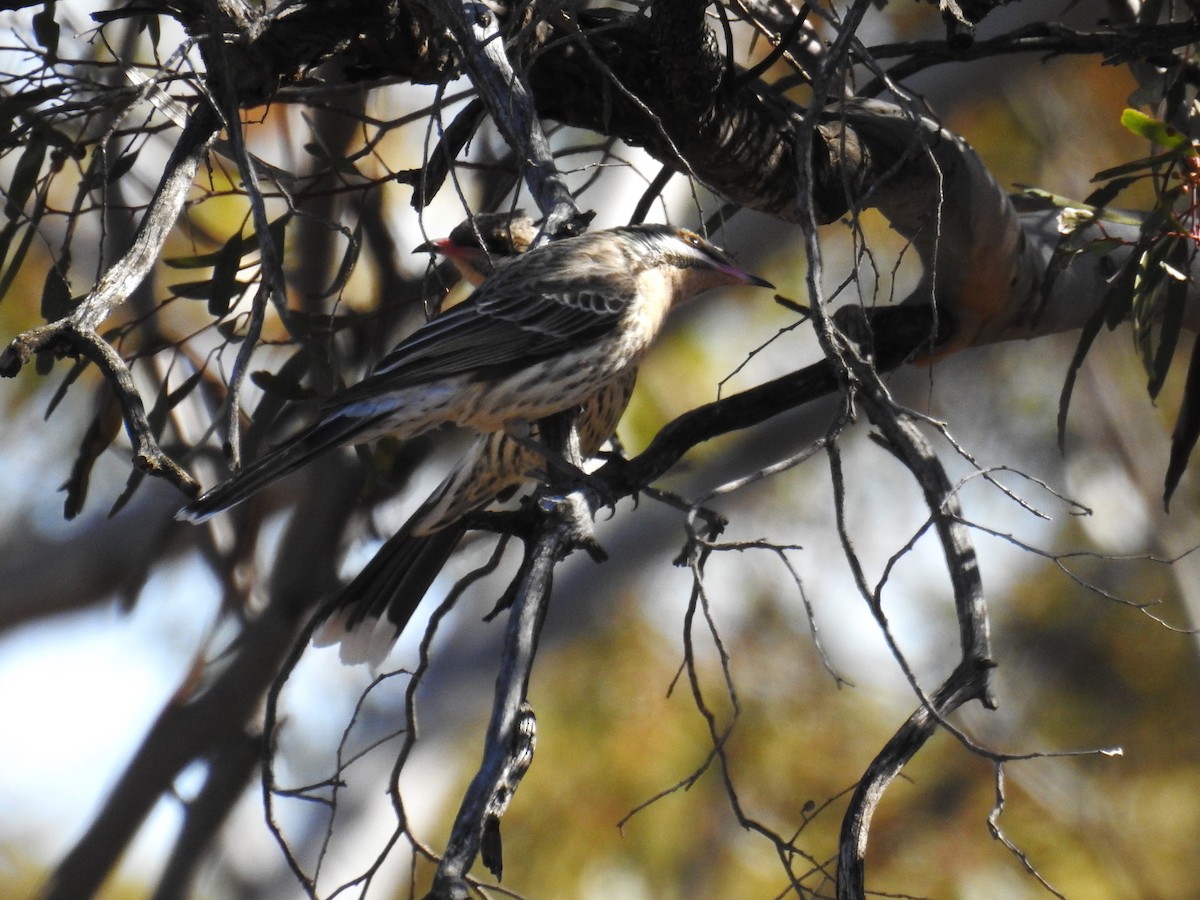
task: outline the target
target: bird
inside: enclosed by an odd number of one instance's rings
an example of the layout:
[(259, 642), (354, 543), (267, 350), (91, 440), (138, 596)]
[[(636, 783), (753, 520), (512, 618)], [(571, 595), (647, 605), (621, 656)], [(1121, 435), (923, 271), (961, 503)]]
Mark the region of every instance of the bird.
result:
[[(516, 441), (502, 431), (478, 436), (443, 481), (321, 613), (325, 620), (314, 636), (316, 646), (340, 644), (340, 657), (344, 663), (380, 662), (407, 626), (424, 597), (467, 531), (466, 516), (534, 480), (546, 466), (546, 458), (531, 446)], [(634, 388), (637, 370), (631, 369), (606, 384), (582, 404), (575, 420), (581, 458), (592, 458), (614, 434)]]
[[(508, 490), (523, 483), (546, 464), (546, 455), (500, 431), (479, 436), (451, 472), (409, 521), (409, 531), (415, 536), (429, 535)], [(414, 253), (429, 252), (451, 261), (460, 278), (477, 287), (500, 266), (529, 250), (538, 229), (522, 209), (509, 212), (477, 214), (454, 227), (446, 238), (426, 242), (413, 249)], [(576, 425), (582, 457), (591, 458), (614, 434), (636, 384), (637, 368), (632, 366), (580, 403)]]
[(446, 424), (470, 427), (484, 434), (527, 439), (535, 422), (572, 409), (623, 376), (643, 358), (673, 307), (715, 286), (732, 285), (773, 286), (740, 268), (727, 254), (693, 232), (664, 225), (630, 225), (554, 241), (531, 250), (498, 267), (465, 300), (428, 321), (382, 358), (368, 377), (328, 399), (317, 422), (272, 449), (184, 507), (176, 517), (198, 523), (234, 505), (335, 447), (366, 442), (386, 434), (406, 440)]
[[(502, 432), (478, 435), (444, 480), (322, 612), (325, 620), (313, 638), (316, 646), (339, 644), (343, 663), (380, 662), (407, 625), (432, 584), (466, 533), (463, 516), (513, 492), (531, 481), (547, 461), (542, 453)], [(421, 244), (412, 251), (432, 253), (450, 261), (461, 279), (477, 286), (498, 267), (527, 250), (537, 230), (521, 209), (510, 213), (482, 214), (453, 228), (447, 237)], [(636, 383), (637, 368), (633, 365), (582, 402), (575, 421), (581, 458), (592, 458), (614, 435)]]
[(478, 287), (493, 272), (496, 266), (525, 253), (531, 246), (537, 235), (537, 228), (522, 208), (509, 212), (476, 214), (452, 228), (447, 237), (424, 242), (413, 249), (413, 253), (432, 253), (443, 257), (452, 263), (459, 276), (470, 284)]

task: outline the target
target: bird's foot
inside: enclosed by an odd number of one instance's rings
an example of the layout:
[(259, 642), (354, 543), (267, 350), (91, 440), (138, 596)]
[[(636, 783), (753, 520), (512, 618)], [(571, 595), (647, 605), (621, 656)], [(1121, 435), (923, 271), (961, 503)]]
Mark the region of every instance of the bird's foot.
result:
[(570, 529), (570, 539), (573, 546), (583, 549), (596, 562), (604, 562), (609, 556), (595, 538), (592, 524), (594, 504), (581, 490), (574, 490), (564, 495), (552, 494), (544, 494), (537, 498), (538, 506), (545, 512), (558, 514)]
[(608, 485), (599, 479), (595, 479), (560, 453), (532, 438), (515, 431), (508, 431), (508, 437), (528, 449), (537, 453), (546, 465), (540, 477), (551, 489), (553, 496), (561, 497), (574, 493), (584, 493), (591, 511), (608, 508), (614, 516), (617, 502), (621, 498), (609, 490)]

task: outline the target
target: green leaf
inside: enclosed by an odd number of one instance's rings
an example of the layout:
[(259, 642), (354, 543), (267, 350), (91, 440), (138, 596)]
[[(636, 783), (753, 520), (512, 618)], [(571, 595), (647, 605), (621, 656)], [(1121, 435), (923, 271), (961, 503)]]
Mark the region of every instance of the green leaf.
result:
[(1068, 369), (1060, 396), (1057, 426), (1060, 453), (1065, 453), (1065, 433), (1070, 401), (1078, 372), (1091, 346), (1104, 323), (1108, 298), (1112, 293), (1111, 287), (1105, 300), (1100, 304), (1081, 330), (1080, 338)]
[(360, 321), (360, 316), (353, 314), (346, 314), (334, 315), (326, 313), (307, 313), (301, 310), (289, 310), (287, 323), (290, 334), (299, 341), (307, 339), (317, 335), (329, 335)]
[(1152, 340), (1155, 300), (1165, 275), (1153, 257), (1153, 248), (1141, 256), (1138, 277), (1136, 281), (1131, 306), (1134, 342), (1144, 369), (1148, 374), (1152, 371)]
[(235, 316), (235, 319), (227, 319), (217, 323), (216, 329), (221, 336), (229, 343), (239, 343), (245, 339), (245, 334), (239, 332), (239, 326)]
[(229, 311), (234, 290), (238, 284), (237, 277), (241, 265), (243, 242), (240, 235), (234, 235), (219, 252), (214, 264), (208, 300), (208, 309), (210, 314), (218, 318), (224, 317)]
[(329, 297), (343, 290), (347, 284), (357, 262), (361, 245), (361, 223), (352, 234), (346, 234), (347, 246), (338, 269), (328, 289), (322, 296)]
[[(252, 423), (246, 433), (244, 449), (249, 450), (261, 443), (265, 436), (272, 433), (273, 427), (285, 410), (289, 408), (291, 401), (279, 394), (264, 389), (264, 394), (255, 408)], [(298, 385), (313, 368), (314, 361), (308, 347), (302, 346), (276, 369), (275, 373), (265, 373), (268, 379), (272, 377), (282, 379), (285, 384)], [(256, 378), (252, 372), (251, 379)]]
[[(169, 268), (184, 269), (206, 268), (215, 266), (220, 255), (225, 250), (224, 246), (217, 250), (206, 253), (165, 259), (165, 263)], [(282, 247), (285, 227), (290, 221), (291, 213), (287, 213), (268, 225), (270, 232), (277, 247)], [(258, 250), (260, 242), (256, 233), (249, 236), (237, 239), (241, 241), (240, 253), (243, 257)]]
[(35, 186), (45, 158), (48, 143), (40, 134), (33, 137), (17, 162), (6, 191), (5, 214), (10, 221), (20, 218), (25, 205)]
[(211, 293), (211, 280), (205, 280), (185, 282), (169, 285), (168, 290), (174, 296), (194, 300), (208, 300)]
[(41, 315), (48, 322), (52, 322), (62, 318), (69, 314), (77, 304), (73, 301), (69, 285), (57, 268), (52, 265), (47, 273), (43, 288), (41, 300)]
[(45, 0), (42, 11), (34, 16), (32, 22), (35, 38), (40, 46), (46, 49), (49, 58), (53, 60), (57, 58), (57, 50), (60, 34), (60, 27), (55, 20), (55, 0)]
[(214, 265), (221, 250), (208, 253), (182, 257), (166, 258), (163, 261), (166, 266), (177, 269), (191, 269), (208, 268)]
[(139, 23), (139, 32), (145, 28), (150, 36), (153, 48), (157, 51), (161, 36), (161, 25), (157, 14), (145, 15)]
[[(1126, 177), (1124, 178), (1113, 178), (1108, 183), (1097, 188), (1085, 200), (1086, 204), (1094, 208), (1106, 208), (1123, 190), (1139, 181), (1141, 177)], [(1135, 217), (1104, 209), (1104, 218), (1109, 221), (1115, 221), (1124, 224), (1140, 225), (1141, 221)]]
[[(1158, 242), (1152, 263), (1163, 274), (1156, 280), (1152, 301), (1138, 314), (1139, 326), (1146, 333), (1140, 337), (1144, 347), (1146, 370), (1150, 377), (1146, 389), (1152, 400), (1158, 396), (1175, 356), (1192, 280), (1187, 274), (1190, 264), (1189, 253), (1193, 251), (1189, 241), (1173, 236)], [(1157, 330), (1157, 348), (1153, 343)]]
[[(148, 412), (146, 417), (151, 433), (156, 440), (160, 439), (167, 420), (170, 407), (168, 388), (168, 378), (163, 378), (156, 393), (155, 402)], [(112, 518), (124, 508), (135, 494), (138, 488), (145, 481), (146, 473), (135, 467), (130, 472), (124, 488), (108, 511), (108, 517)]]
[(1190, 143), (1188, 137), (1166, 123), (1131, 108), (1126, 108), (1121, 116), (1120, 122), (1127, 130), (1160, 146), (1170, 149), (1177, 149)]
[(1092, 183), (1103, 181), (1120, 177), (1127, 177), (1127, 184), (1138, 179), (1131, 177), (1136, 173), (1141, 173), (1141, 177), (1148, 176), (1152, 171), (1175, 161), (1179, 154), (1175, 151), (1168, 151), (1163, 153), (1153, 155), (1106, 169), (1096, 173), (1091, 179)]
[(1194, 342), (1185, 384), (1183, 396), (1172, 436), (1172, 443), (1167, 470), (1164, 480), (1163, 507), (1168, 507), (1172, 495), (1187, 467), (1187, 463), (1200, 435), (1200, 338)]
[(8, 138), (13, 132), (13, 128), (31, 108), (43, 102), (57, 98), (65, 91), (65, 85), (55, 85), (29, 89), (10, 96), (0, 96), (0, 149), (17, 145), (16, 139), (10, 142)]
[(1148, 393), (1152, 400), (1156, 399), (1170, 370), (1174, 357), (1183, 323), (1188, 291), (1188, 282), (1171, 279), (1166, 282), (1158, 346), (1154, 358), (1148, 386)]
[(92, 470), (97, 459), (113, 442), (121, 430), (123, 422), (120, 407), (107, 384), (102, 384), (97, 391), (97, 412), (82, 440), (77, 457), (70, 476), (61, 488), (67, 495), (64, 507), (65, 518), (72, 519), (82, 510), (88, 491)]
[(181, 385), (170, 392), (166, 397), (166, 409), (164, 412), (164, 421), (166, 411), (172, 409), (189, 396), (201, 382), (205, 374), (204, 369), (199, 369), (187, 378)]
[[(107, 516), (111, 518), (118, 514), (128, 503), (134, 495), (137, 489), (146, 480), (146, 473), (140, 469), (132, 468), (129, 473), (125, 487), (109, 509)], [(123, 607), (127, 604), (126, 608), (132, 607), (132, 600), (123, 601)]]
[(48, 403), (43, 418), (48, 420), (60, 403), (65, 397), (69, 389), (83, 373), (91, 363), (85, 358), (81, 358), (74, 363)]
[(317, 396), (316, 392), (303, 386), (297, 381), (289, 377), (264, 370), (258, 370), (251, 373), (250, 377), (253, 382), (265, 392), (287, 400), (298, 401), (311, 399)]
[(1136, 248), (1111, 283), (1102, 300), (1082, 328), (1079, 341), (1068, 368), (1060, 396), (1057, 426), (1060, 452), (1065, 452), (1065, 434), (1070, 401), (1079, 370), (1096, 337), (1105, 325), (1111, 329), (1125, 319), (1131, 304), (1134, 284), (1140, 270), (1139, 259), (1143, 254), (1136, 253)]
[(118, 157), (116, 161), (108, 168), (105, 174), (106, 183), (110, 184), (114, 183), (130, 171), (136, 162), (140, 151), (137, 150), (125, 153)]
[(1081, 231), (1095, 221), (1096, 217), (1094, 210), (1086, 210), (1075, 207), (1063, 207), (1059, 219), (1059, 228), (1060, 236), (1046, 265), (1039, 296), (1033, 316), (1034, 323), (1039, 320), (1059, 277), (1088, 242), (1081, 236)]
[(16, 222), (10, 222), (6, 228), (0, 234), (0, 259), (7, 254), (9, 242), (16, 231), (21, 230), (22, 234), (21, 239), (13, 253), (7, 268), (0, 277), (0, 298), (7, 296), (10, 288), (23, 263), (36, 232), (35, 227), (27, 227), (19, 230)]
[[(285, 242), (286, 226), (290, 224), (291, 214), (287, 213), (269, 224), (268, 229), (270, 237), (278, 255), (282, 258)], [(258, 249), (259, 243), (257, 233), (250, 240), (253, 249)]]
[(340, 154), (329, 153), (324, 146), (317, 142), (310, 142), (304, 145), (304, 150), (331, 171), (348, 176), (359, 176), (360, 174), (352, 162)]
[(1111, 283), (1100, 308), (1104, 313), (1104, 323), (1111, 331), (1126, 320), (1132, 307), (1136, 281), (1139, 277), (1141, 254), (1136, 246)]

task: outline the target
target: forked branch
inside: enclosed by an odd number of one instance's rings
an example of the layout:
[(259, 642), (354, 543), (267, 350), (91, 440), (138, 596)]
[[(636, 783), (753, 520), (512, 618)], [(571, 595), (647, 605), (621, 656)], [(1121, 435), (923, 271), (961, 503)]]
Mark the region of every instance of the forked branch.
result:
[(126, 363), (97, 331), (113, 310), (129, 298), (158, 262), (163, 246), (181, 214), (197, 172), (218, 132), (219, 119), (209, 106), (201, 102), (195, 110), (170, 157), (163, 176), (138, 227), (130, 250), (107, 270), (89, 294), (69, 314), (60, 319), (17, 335), (0, 355), (0, 376), (13, 377), (37, 354), (82, 355), (97, 365), (107, 378), (121, 406), (126, 429), (134, 448), (134, 464), (143, 471), (165, 478), (190, 495), (198, 490), (196, 482), (159, 447), (146, 415), (144, 403)]

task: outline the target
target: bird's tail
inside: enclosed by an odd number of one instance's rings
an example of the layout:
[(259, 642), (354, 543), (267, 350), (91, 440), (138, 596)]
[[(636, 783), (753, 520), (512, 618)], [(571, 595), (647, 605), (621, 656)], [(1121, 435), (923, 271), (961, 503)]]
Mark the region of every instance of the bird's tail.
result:
[(375, 420), (352, 416), (334, 415), (325, 418), (272, 449), (238, 471), (229, 479), (217, 485), (181, 509), (176, 515), (176, 519), (198, 523), (243, 501), (267, 485), (301, 467), (316, 457), (337, 446), (361, 442), (374, 434)]
[(500, 432), (478, 436), (447, 478), (409, 518), (403, 527), (385, 544), (333, 602), (328, 618), (313, 638), (317, 646), (340, 642), (340, 656), (345, 663), (371, 662), (377, 666), (406, 627), (424, 596), (465, 534), (464, 515), (500, 497), (507, 497), (526, 476), (527, 470), (541, 463), (533, 454)]
[(408, 624), (432, 583), (440, 573), (466, 531), (464, 524), (454, 523), (438, 531), (415, 537), (408, 528), (403, 528), (386, 542), (353, 580), (337, 597), (327, 619), (314, 636), (313, 643), (320, 646), (341, 642), (340, 656), (345, 663), (371, 662), (378, 665)]

